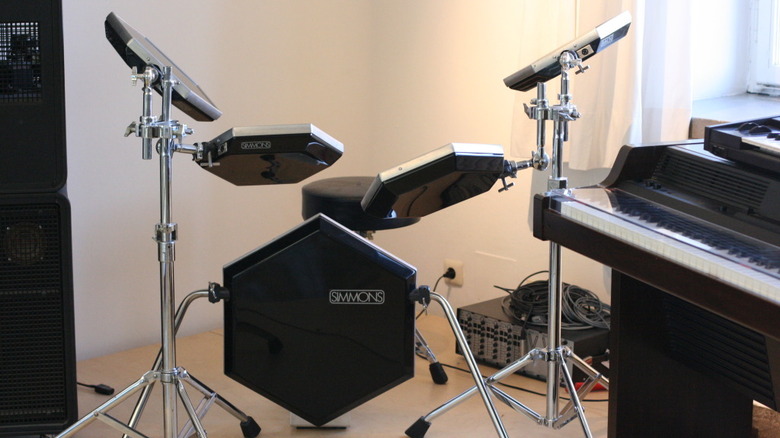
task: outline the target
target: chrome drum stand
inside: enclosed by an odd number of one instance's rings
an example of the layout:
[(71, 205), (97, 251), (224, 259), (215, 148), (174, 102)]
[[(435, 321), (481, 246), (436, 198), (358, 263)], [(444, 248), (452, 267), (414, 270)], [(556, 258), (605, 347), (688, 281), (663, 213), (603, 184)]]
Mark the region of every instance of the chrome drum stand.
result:
[[(406, 435), (412, 438), (420, 438), (424, 436), (434, 419), (477, 393), (481, 394), (499, 438), (508, 438), (507, 433), (489, 398), (489, 393), (516, 411), (526, 415), (540, 425), (560, 429), (575, 418), (579, 418), (585, 437), (592, 438), (581, 400), (599, 383), (608, 389), (608, 379), (572, 352), (568, 347), (562, 346), (561, 326), (562, 308), (561, 246), (551, 241), (549, 254), (548, 325), (547, 347), (534, 349), (489, 377), (482, 379), (466, 340), (452, 312), (445, 312), (476, 383), (474, 387), (460, 394), (422, 417), (406, 430)], [(530, 160), (516, 164), (514, 170), (532, 167), (538, 170), (545, 170), (551, 162), (545, 151), (545, 122), (552, 119), (554, 126), (552, 165), (548, 186), (548, 191), (566, 191), (567, 179), (562, 176), (563, 154), (563, 143), (568, 140), (568, 122), (577, 120), (580, 116), (571, 100), (569, 70), (577, 68), (576, 73), (581, 73), (588, 69), (574, 51), (564, 51), (559, 58), (561, 69), (561, 85), (559, 105), (549, 106), (546, 96), (546, 87), (544, 83), (537, 83), (537, 97), (531, 101), (532, 107), (525, 106), (527, 117), (537, 120), (537, 149)], [(547, 380), (546, 411), (544, 415), (537, 413), (494, 385), (536, 360), (547, 361)], [(589, 377), (577, 390), (567, 363), (573, 364)], [(562, 379), (570, 395), (570, 400), (561, 410), (559, 392)], [(445, 306), (441, 297), (436, 297), (438, 302)], [(505, 182), (503, 190), (509, 187)]]
[[(155, 228), (155, 240), (158, 246), (158, 257), (160, 268), (161, 322), (161, 334), (162, 344), (159, 356), (152, 369), (135, 382), (61, 433), (58, 437), (70, 437), (97, 419), (123, 433), (125, 437), (147, 438), (135, 428), (152, 387), (158, 381), (162, 383), (163, 407), (163, 437), (169, 438), (190, 436), (193, 432), (200, 438), (207, 436), (200, 420), (212, 404), (216, 403), (240, 421), (243, 437), (254, 438), (261, 432), (257, 423), (189, 374), (184, 368), (177, 366), (175, 342), (176, 331), (186, 308), (193, 299), (205, 296), (219, 298), (217, 286), (212, 284), (208, 291), (194, 292), (185, 299), (179, 312), (175, 312), (174, 274), (175, 244), (177, 237), (177, 224), (171, 221), (171, 201), (172, 157), (174, 152), (203, 153), (199, 146), (181, 145), (181, 138), (192, 133), (188, 127), (171, 119), (172, 92), (175, 81), (171, 73), (171, 66), (164, 66), (161, 71), (149, 66), (140, 74), (136, 72), (131, 76), (134, 84), (140, 79), (143, 84), (143, 112), (139, 123), (133, 122), (128, 128), (126, 136), (133, 133), (142, 138), (142, 156), (147, 160), (152, 158), (152, 139), (158, 139), (157, 148), (160, 170), (160, 221)], [(126, 424), (108, 414), (110, 410), (139, 391), (143, 391), (130, 421)], [(161, 80), (162, 90), (162, 113), (159, 118), (152, 116), (152, 86)], [(184, 386), (185, 382), (200, 392), (204, 397), (197, 407), (194, 406)], [(179, 431), (177, 412), (178, 401), (182, 402), (189, 420)]]

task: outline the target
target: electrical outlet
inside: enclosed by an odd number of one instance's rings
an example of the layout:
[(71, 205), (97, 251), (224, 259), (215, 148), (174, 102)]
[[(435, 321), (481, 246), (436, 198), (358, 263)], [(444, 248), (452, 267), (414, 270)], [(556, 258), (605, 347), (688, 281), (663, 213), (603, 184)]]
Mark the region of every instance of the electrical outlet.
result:
[(462, 261), (451, 259), (444, 259), (444, 269), (445, 273), (451, 267), (455, 272), (455, 277), (451, 279), (449, 278), (445, 278), (445, 283), (451, 286), (463, 286), (464, 278), (464, 266)]

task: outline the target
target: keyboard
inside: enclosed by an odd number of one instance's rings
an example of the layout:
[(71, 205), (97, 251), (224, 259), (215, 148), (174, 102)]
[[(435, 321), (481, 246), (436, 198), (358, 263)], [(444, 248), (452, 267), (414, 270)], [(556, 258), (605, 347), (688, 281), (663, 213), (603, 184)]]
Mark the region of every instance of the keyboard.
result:
[(756, 147), (763, 152), (775, 155), (780, 155), (780, 134), (772, 135), (773, 136), (759, 137), (749, 137), (741, 139), (745, 143)]
[[(776, 409), (780, 406), (780, 215), (780, 175), (758, 167), (712, 155), (693, 142), (623, 146), (610, 173), (601, 184), (590, 187), (554, 191), (534, 196), (533, 231), (536, 238), (551, 241), (611, 268), (610, 298), (613, 311), (609, 352), (615, 356), (609, 379), (617, 384), (610, 388), (610, 436), (650, 437), (692, 435), (713, 424), (704, 422), (691, 426), (689, 415), (670, 420), (667, 412), (687, 412), (694, 405), (706, 410), (723, 409), (717, 417), (729, 419), (705, 434), (709, 437), (748, 437), (752, 399)], [(780, 157), (751, 149), (744, 149), (762, 160)], [(726, 429), (739, 421), (745, 425), (733, 430)], [(731, 415), (740, 411), (740, 421)], [(681, 423), (691, 427), (682, 432)]]
[(554, 198), (561, 216), (587, 227), (703, 274), (714, 277), (737, 288), (780, 304), (780, 248), (699, 219), (625, 193), (619, 189), (597, 187), (576, 189), (556, 194)]
[(733, 123), (729, 123), (705, 127), (704, 149), (723, 158), (775, 173), (780, 173), (780, 116)]

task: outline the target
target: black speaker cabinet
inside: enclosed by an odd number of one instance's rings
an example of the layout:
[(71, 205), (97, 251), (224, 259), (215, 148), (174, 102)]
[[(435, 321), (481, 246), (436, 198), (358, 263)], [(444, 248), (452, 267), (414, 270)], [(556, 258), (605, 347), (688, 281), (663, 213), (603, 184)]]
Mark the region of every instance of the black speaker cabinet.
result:
[(61, 4), (59, 0), (2, 0), (0, 4), (0, 133), (0, 193), (20, 193), (56, 191), (65, 185), (66, 176), (64, 86)]
[(77, 416), (71, 255), (70, 212), (68, 199), (56, 193), (44, 193), (25, 195), (0, 195), (0, 436), (41, 434), (58, 432), (75, 421)]
[(317, 215), (266, 245), (224, 267), (224, 284), (230, 291), (230, 298), (225, 305), (225, 374), (317, 426), (325, 424), (364, 402), (412, 377), (414, 372), (414, 306), (407, 296), (415, 288), (416, 270), (324, 215)]

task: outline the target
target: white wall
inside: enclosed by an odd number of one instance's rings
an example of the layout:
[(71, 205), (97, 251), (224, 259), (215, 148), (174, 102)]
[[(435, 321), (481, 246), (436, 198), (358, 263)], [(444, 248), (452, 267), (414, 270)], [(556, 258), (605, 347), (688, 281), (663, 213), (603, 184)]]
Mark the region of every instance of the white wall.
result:
[[(140, 140), (122, 137), (125, 127), (140, 115), (141, 91), (130, 86), (129, 70), (104, 38), (103, 19), (112, 10), (147, 36), (199, 83), (225, 115), (213, 123), (196, 123), (176, 111), (178, 117), (196, 130), (190, 142), (208, 140), (231, 126), (312, 122), (345, 144), (345, 156), (331, 168), (298, 185), (237, 188), (197, 168), (184, 154), (175, 157), (173, 220), (179, 224), (176, 271), (177, 297), (221, 279), (221, 266), (301, 222), (300, 187), (318, 178), (353, 175), (371, 175), (450, 142), (497, 143), (508, 149), (516, 93), (504, 87), (502, 79), (532, 60), (518, 60), (521, 30), (517, 25), (521, 2), (506, 0), (471, 1), (465, 0), (394, 0), (182, 1), (63, 0), (69, 173), (67, 184), (73, 212), (77, 355), (82, 359), (159, 341), (159, 297), (157, 249), (152, 239), (154, 224), (159, 221), (157, 163), (140, 159)], [(418, 283), (431, 285), (442, 272), (443, 258), (456, 258), (465, 262), (465, 284), (463, 288), (442, 289), (456, 307), (502, 295), (492, 285), (515, 286), (525, 275), (547, 267), (547, 243), (532, 238), (528, 218), (532, 192), (544, 189), (530, 180), (547, 177), (524, 171), (508, 193), (493, 191), (424, 218), (412, 227), (378, 233), (374, 242), (419, 268)], [(590, 288), (608, 300), (601, 266), (566, 253), (564, 280)], [(182, 335), (221, 326), (222, 306), (203, 302), (193, 305), (182, 330)], [(576, 185), (600, 181), (602, 174), (595, 172), (572, 182)], [(558, 45), (537, 40), (544, 52)]]

